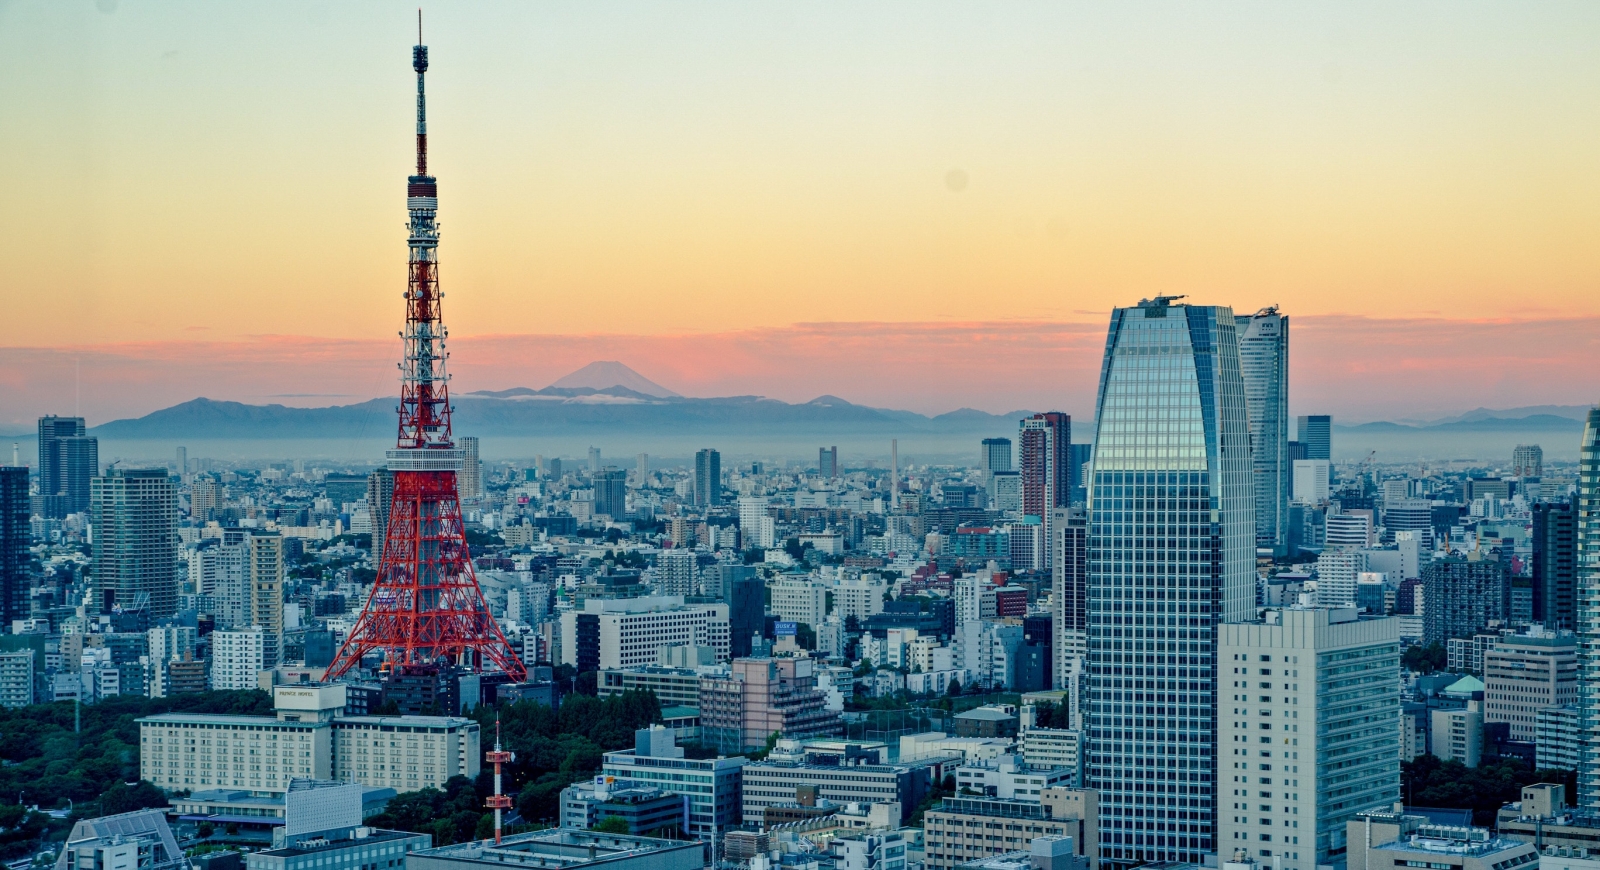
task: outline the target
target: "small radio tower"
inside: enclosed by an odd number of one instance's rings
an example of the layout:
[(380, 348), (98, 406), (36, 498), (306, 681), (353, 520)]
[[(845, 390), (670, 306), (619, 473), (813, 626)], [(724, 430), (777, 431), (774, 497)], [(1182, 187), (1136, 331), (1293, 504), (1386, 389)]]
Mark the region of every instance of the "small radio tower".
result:
[(511, 798), (502, 792), (502, 765), (514, 761), (514, 754), (502, 750), (500, 735), (500, 722), (497, 716), (496, 723), (496, 741), (494, 750), (485, 754), (485, 759), (494, 764), (494, 794), (486, 798), (485, 806), (494, 810), (495, 845), (500, 845), (502, 837), (502, 811), (512, 806)]
[(480, 670), (487, 664), (523, 681), (526, 671), (490, 614), (475, 576), (463, 529), (457, 477), (465, 454), (453, 444), (445, 346), (438, 280), (437, 183), (428, 172), (424, 81), (429, 51), (422, 42), (419, 10), (419, 44), (413, 48), (413, 65), (417, 78), (416, 173), (407, 180), (410, 255), (397, 448), (387, 452), (387, 468), (394, 472), (393, 498), (377, 578), (365, 608), (328, 669), (326, 679), (335, 680), (373, 652), (383, 652), (385, 673), (452, 665)]

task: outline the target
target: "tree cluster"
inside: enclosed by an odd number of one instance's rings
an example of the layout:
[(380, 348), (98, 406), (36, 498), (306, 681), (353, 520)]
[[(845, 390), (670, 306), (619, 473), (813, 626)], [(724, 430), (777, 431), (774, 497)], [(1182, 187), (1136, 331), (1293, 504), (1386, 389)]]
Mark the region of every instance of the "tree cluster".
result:
[[(0, 711), (0, 801), (0, 858), (26, 854), (45, 835), (59, 838), (76, 818), (106, 815), (168, 804), (160, 789), (140, 779), (138, 718), (168, 712), (259, 715), (272, 715), (270, 696), (260, 691), (222, 691), (153, 698), (134, 696), (111, 697), (79, 709), (81, 729), (74, 733), (74, 705), (67, 701)], [(47, 809), (73, 807), (72, 818), (61, 822), (24, 809), (32, 804)]]
[(1457, 761), (1446, 761), (1432, 755), (1423, 755), (1403, 764), (1403, 797), (1408, 806), (1472, 810), (1475, 825), (1492, 827), (1498, 809), (1505, 804), (1519, 800), (1522, 787), (1531, 783), (1546, 782), (1565, 784), (1568, 801), (1576, 795), (1576, 774), (1572, 771), (1550, 769), (1536, 771), (1519, 757), (1485, 758), (1477, 768), (1470, 768)]

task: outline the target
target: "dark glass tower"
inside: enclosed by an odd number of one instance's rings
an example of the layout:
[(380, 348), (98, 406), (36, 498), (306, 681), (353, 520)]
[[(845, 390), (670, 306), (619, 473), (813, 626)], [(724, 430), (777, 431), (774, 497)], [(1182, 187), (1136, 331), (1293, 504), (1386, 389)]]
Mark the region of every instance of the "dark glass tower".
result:
[(0, 467), (0, 627), (0, 631), (9, 631), (13, 620), (27, 618), (29, 614), (29, 580), (27, 568), (30, 527), (29, 470), (22, 466)]
[(1297, 458), (1331, 460), (1331, 415), (1307, 415), (1298, 417), (1298, 440), (1305, 455)]
[(1534, 620), (1553, 630), (1573, 630), (1575, 626), (1576, 524), (1576, 513), (1572, 504), (1547, 502), (1534, 505), (1532, 513), (1531, 569)]
[(721, 505), (720, 453), (714, 449), (706, 448), (697, 452), (695, 458), (694, 495), (694, 505), (702, 507)]
[(1173, 304), (1175, 297), (1163, 297), (1113, 311), (1099, 384), (1089, 500), (1088, 591), (1088, 786), (1100, 792), (1101, 860), (1116, 869), (1158, 861), (1199, 862), (1218, 849), (1215, 824), (1219, 793), (1216, 735), (1217, 625), (1252, 619), (1255, 581), (1255, 517), (1248, 421), (1234, 314), (1229, 308)]
[(89, 505), (90, 480), (98, 475), (98, 439), (86, 435), (85, 420), (80, 417), (45, 416), (38, 419), (39, 489), (44, 517), (57, 518), (87, 510)]

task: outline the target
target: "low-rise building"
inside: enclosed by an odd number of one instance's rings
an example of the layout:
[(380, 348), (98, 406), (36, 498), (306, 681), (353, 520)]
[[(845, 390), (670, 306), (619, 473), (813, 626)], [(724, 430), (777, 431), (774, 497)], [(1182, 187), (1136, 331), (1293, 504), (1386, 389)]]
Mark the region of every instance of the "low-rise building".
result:
[(1015, 708), (1010, 705), (986, 705), (958, 714), (954, 717), (956, 735), (962, 737), (1003, 738), (1013, 738), (1017, 736), (1019, 728), (1019, 718)]
[(708, 669), (662, 667), (650, 665), (630, 668), (604, 669), (597, 674), (597, 694), (603, 698), (630, 690), (644, 690), (653, 692), (663, 707), (672, 706), (698, 707), (699, 701), (700, 681), (703, 676), (727, 673), (726, 668)]
[(1078, 787), (1081, 783), (1081, 764), (1083, 740), (1083, 732), (1069, 729), (1033, 728), (1022, 731), (1021, 744), (1023, 762), (1032, 767), (1063, 768), (1071, 771), (1072, 780), (1067, 786)]
[(35, 673), (35, 650), (26, 649), (12, 652), (0, 653), (0, 707), (17, 708), (28, 706), (34, 702)]
[(955, 772), (957, 791), (962, 794), (980, 794), (997, 797), (1036, 800), (1045, 788), (1076, 788), (1076, 768), (1031, 765), (1011, 754), (997, 759), (972, 762), (958, 767)]
[(942, 805), (924, 813), (925, 866), (931, 870), (951, 870), (968, 862), (1028, 849), (1033, 839), (1043, 836), (1072, 837), (1075, 854), (1086, 859), (1091, 870), (1099, 870), (1098, 794), (1091, 790), (1050, 788), (1037, 800), (1029, 800), (960, 796), (945, 798)]
[(800, 788), (814, 788), (816, 797), (839, 803), (866, 803), (897, 802), (902, 809), (902, 820), (919, 804), (931, 785), (932, 770), (925, 765), (875, 763), (878, 759), (831, 757), (826, 764), (812, 763), (818, 760), (795, 741), (780, 741), (773, 755), (780, 759), (746, 764), (743, 771), (742, 803), (744, 823), (752, 825), (762, 824), (767, 806), (796, 802)]
[(715, 840), (741, 823), (741, 771), (748, 761), (742, 756), (711, 759), (686, 759), (682, 749), (676, 746), (672, 730), (661, 726), (635, 731), (635, 749), (604, 753), (602, 775), (654, 786), (687, 797), (689, 804), (687, 835), (704, 840)]
[[(1027, 850), (1005, 853), (968, 862), (959, 866), (964, 870), (1088, 870), (1088, 861), (1077, 853), (1071, 837), (1047, 836), (1033, 837)], [(1224, 865), (1224, 870), (1233, 870), (1228, 865)]]
[(162, 809), (146, 809), (133, 812), (81, 820), (75, 823), (56, 859), (55, 870), (123, 870), (130, 867), (139, 870), (186, 870), (188, 863), (183, 851), (178, 846)]
[(606, 870), (700, 870), (704, 863), (704, 847), (700, 842), (662, 839), (576, 830), (563, 827), (509, 836), (496, 845), (492, 840), (479, 840), (413, 852), (406, 856), (405, 870), (526, 870), (530, 868), (561, 868), (565, 870), (581, 870), (588, 867), (602, 867)]
[(1527, 865), (1537, 867), (1539, 851), (1530, 843), (1497, 835), (1488, 829), (1431, 824), (1426, 816), (1380, 811), (1360, 813), (1346, 823), (1347, 866), (1373, 870), (1401, 870), (1442, 866), (1454, 870), (1510, 870)]
[(578, 829), (588, 829), (609, 818), (619, 818), (625, 821), (631, 834), (666, 836), (687, 830), (689, 803), (685, 796), (669, 792), (657, 787), (614, 778), (601, 774), (588, 781), (575, 783), (562, 791), (560, 798), (561, 826)]

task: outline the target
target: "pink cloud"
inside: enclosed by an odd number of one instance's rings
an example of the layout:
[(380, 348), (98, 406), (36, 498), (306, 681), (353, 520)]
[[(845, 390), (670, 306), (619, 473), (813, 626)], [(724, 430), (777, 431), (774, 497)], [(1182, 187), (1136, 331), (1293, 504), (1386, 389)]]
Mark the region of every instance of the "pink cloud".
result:
[[(1104, 323), (1000, 321), (973, 323), (817, 323), (719, 333), (667, 335), (485, 335), (452, 340), (450, 365), (456, 392), (524, 386), (541, 387), (595, 359), (618, 359), (665, 386), (690, 396), (757, 394), (795, 402), (830, 393), (856, 403), (937, 413), (970, 406), (993, 412), (1053, 407), (1089, 418), (1104, 339)], [(1600, 363), (1600, 318), (1519, 320), (1407, 319), (1325, 316), (1294, 318), (1291, 335), (1293, 412), (1331, 412), (1347, 421), (1438, 416), (1478, 407), (1584, 403), (1597, 399), (1593, 377)], [(395, 393), (398, 342), (273, 335), (230, 341), (135, 342), (67, 348), (0, 348), (0, 424), (25, 430), (40, 413), (73, 413), (80, 382), (82, 411), (93, 423), (142, 414), (199, 396), (255, 403), (306, 405), (343, 404)]]

